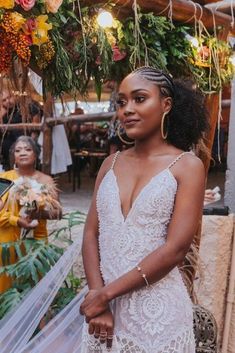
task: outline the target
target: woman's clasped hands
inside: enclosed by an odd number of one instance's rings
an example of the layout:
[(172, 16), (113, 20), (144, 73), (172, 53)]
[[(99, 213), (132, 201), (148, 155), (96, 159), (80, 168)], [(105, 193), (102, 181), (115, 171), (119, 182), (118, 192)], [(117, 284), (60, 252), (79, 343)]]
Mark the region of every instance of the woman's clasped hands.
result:
[(109, 307), (109, 301), (104, 291), (101, 289), (99, 290), (91, 290), (89, 291), (80, 307), (80, 311), (82, 315), (85, 315), (86, 321), (89, 325), (88, 330), (89, 334), (100, 340), (101, 343), (106, 343), (107, 349), (112, 347), (113, 334), (114, 328), (114, 320), (113, 315)]

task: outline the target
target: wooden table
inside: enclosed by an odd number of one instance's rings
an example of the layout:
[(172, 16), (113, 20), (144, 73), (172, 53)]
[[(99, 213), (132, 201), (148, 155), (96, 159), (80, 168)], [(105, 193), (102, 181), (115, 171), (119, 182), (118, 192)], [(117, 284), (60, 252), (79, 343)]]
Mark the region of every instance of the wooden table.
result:
[(108, 155), (108, 153), (99, 151), (90, 151), (85, 150), (81, 151), (73, 153), (73, 191), (76, 191), (76, 177), (77, 179), (77, 187), (80, 188), (81, 182), (81, 175), (80, 177), (81, 169), (80, 160), (85, 158), (89, 158), (91, 157), (96, 158), (101, 160), (105, 159)]

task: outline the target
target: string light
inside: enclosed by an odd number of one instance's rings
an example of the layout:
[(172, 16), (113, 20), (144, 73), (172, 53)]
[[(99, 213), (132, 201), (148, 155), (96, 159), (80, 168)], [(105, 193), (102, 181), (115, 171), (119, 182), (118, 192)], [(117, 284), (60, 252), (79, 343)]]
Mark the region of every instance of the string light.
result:
[(188, 39), (192, 46), (198, 48), (199, 48), (199, 43), (198, 39), (188, 34), (186, 35), (186, 39)]
[(113, 26), (113, 17), (111, 13), (105, 10), (101, 10), (97, 17), (97, 23), (98, 23), (100, 27), (105, 28), (109, 28)]

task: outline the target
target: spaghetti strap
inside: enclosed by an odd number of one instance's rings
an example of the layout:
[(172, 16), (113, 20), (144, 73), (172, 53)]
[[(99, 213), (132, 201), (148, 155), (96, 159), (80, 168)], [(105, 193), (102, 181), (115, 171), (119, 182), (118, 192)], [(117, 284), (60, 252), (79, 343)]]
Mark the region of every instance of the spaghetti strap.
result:
[(112, 164), (110, 169), (112, 170), (113, 169), (118, 156), (120, 152), (121, 151), (117, 151), (114, 156), (113, 159)]
[(187, 152), (183, 152), (179, 155), (177, 156), (179, 157), (175, 158), (176, 159), (172, 161), (174, 162), (171, 162), (167, 169), (169, 169), (176, 164), (176, 162), (182, 158), (185, 154), (190, 154), (188, 153), (193, 154), (189, 151), (185, 151)]

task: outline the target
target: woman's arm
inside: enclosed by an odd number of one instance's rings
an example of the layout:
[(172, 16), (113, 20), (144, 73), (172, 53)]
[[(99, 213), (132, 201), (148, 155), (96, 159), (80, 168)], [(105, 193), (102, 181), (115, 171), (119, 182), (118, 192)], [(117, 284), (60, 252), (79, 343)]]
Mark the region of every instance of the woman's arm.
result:
[(0, 212), (4, 206), (4, 203), (0, 197)]
[(14, 214), (14, 212), (10, 211), (7, 207), (6, 205), (7, 201), (8, 193), (4, 195), (0, 202), (0, 228), (3, 227), (12, 226), (21, 228), (32, 229), (36, 226), (30, 226), (31, 220), (32, 219), (27, 218), (23, 218), (18, 215)]
[(151, 284), (157, 282), (165, 276), (176, 266), (183, 260), (192, 242), (197, 229), (202, 210), (205, 186), (205, 174), (202, 162), (194, 156), (189, 156), (185, 164), (179, 163), (175, 166), (175, 174), (178, 181), (178, 186), (173, 215), (168, 229), (167, 240), (165, 244), (154, 251), (146, 257), (140, 262), (141, 272), (135, 268), (130, 271), (108, 285), (104, 287), (91, 299), (86, 299), (81, 306), (81, 312), (84, 313), (88, 321), (92, 318), (105, 310), (110, 300), (147, 285), (141, 274), (145, 274), (148, 282)]
[(104, 285), (100, 270), (100, 263), (98, 243), (98, 237), (99, 233), (98, 228), (98, 216), (97, 212), (96, 203), (97, 192), (100, 184), (103, 178), (107, 172), (110, 168), (113, 156), (109, 156), (103, 163), (98, 173), (95, 186), (92, 200), (91, 204), (86, 221), (84, 229), (83, 241), (82, 250), (83, 262), (87, 280), (89, 289), (101, 289)]

